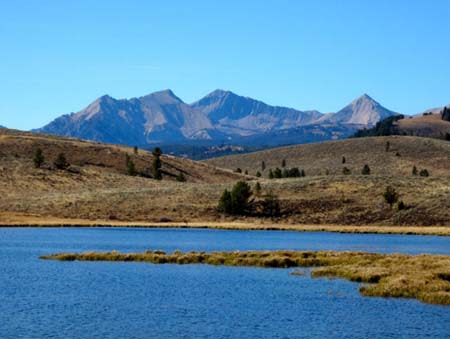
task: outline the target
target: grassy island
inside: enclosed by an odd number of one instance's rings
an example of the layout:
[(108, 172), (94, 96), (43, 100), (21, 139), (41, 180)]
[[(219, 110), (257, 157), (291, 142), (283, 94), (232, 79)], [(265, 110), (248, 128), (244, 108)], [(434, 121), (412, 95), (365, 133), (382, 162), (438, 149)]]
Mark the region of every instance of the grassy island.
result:
[(360, 288), (361, 294), (365, 296), (394, 297), (414, 298), (426, 303), (450, 305), (450, 256), (426, 255), (381, 254), (359, 252), (309, 251), (259, 251), (207, 252), (186, 252), (176, 251), (172, 253), (167, 253), (158, 250), (140, 253), (100, 252), (72, 253), (64, 253), (41, 256), (41, 259), (68, 261), (125, 261), (146, 262), (156, 264), (201, 264), (235, 266), (251, 266), (273, 268), (314, 267), (311, 273), (312, 277), (344, 278), (351, 281), (365, 283)]

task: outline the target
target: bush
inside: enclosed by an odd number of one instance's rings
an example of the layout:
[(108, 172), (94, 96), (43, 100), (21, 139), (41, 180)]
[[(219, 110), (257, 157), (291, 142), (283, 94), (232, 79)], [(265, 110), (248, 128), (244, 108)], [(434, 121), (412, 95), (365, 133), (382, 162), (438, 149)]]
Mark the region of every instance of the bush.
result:
[(397, 203), (397, 209), (400, 210), (405, 210), (406, 208), (406, 207), (405, 203), (401, 200)]
[(389, 204), (390, 208), (397, 202), (399, 198), (399, 194), (396, 191), (392, 186), (387, 186), (384, 193), (383, 194), (384, 199), (387, 204)]
[(237, 173), (242, 173), (242, 169), (240, 168), (238, 168), (234, 171)]
[(262, 206), (262, 214), (269, 217), (275, 217), (280, 215), (280, 203), (278, 198), (271, 190), (265, 197), (261, 204)]
[(64, 153), (59, 153), (57, 157), (54, 162), (54, 165), (57, 169), (64, 170), (70, 165), (67, 161), (65, 156)]
[(255, 195), (259, 195), (260, 194), (262, 189), (261, 186), (259, 182), (256, 182), (254, 190), (255, 191)]
[(35, 155), (33, 160), (35, 168), (40, 168), (43, 164), (45, 160), (42, 149), (38, 148), (39, 149), (36, 149)]
[(259, 171), (256, 172), (256, 177), (261, 177), (261, 172)]
[(186, 182), (186, 178), (183, 173), (184, 172), (179, 171), (179, 173), (176, 178), (177, 181), (180, 182)]
[(261, 169), (264, 173), (264, 171), (266, 167), (265, 161), (262, 161), (261, 164)]
[(418, 171), (416, 166), (414, 165), (412, 170), (412, 174), (413, 176), (417, 176), (418, 175)]
[(281, 165), (282, 168), (286, 167), (286, 161), (287, 160), (283, 159)]
[(361, 172), (363, 176), (364, 175), (370, 175), (371, 171), (369, 166), (366, 164), (365, 164)]
[(269, 179), (273, 179), (274, 178), (274, 174), (271, 168), (269, 171), (269, 176), (268, 174)]
[(138, 154), (138, 147), (136, 146), (134, 146), (133, 149), (134, 154)]
[(275, 178), (282, 178), (282, 173), (281, 169), (277, 167), (274, 172), (274, 174), (273, 172)]
[(349, 168), (345, 167), (344, 166), (342, 173), (345, 175), (349, 175), (351, 174), (351, 170)]
[(345, 164), (346, 163), (346, 159), (344, 155), (342, 158), (342, 164)]
[(419, 174), (421, 177), (428, 177), (429, 175), (429, 173), (427, 169), (422, 169)]

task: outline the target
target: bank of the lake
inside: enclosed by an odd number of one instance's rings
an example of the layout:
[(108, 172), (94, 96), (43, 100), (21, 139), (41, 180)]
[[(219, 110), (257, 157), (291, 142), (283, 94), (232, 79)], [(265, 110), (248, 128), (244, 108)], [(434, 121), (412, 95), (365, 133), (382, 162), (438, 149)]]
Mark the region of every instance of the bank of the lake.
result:
[(285, 231), (308, 232), (329, 232), (359, 234), (389, 234), (422, 235), (450, 236), (450, 226), (397, 226), (375, 225), (368, 226), (342, 225), (309, 225), (280, 223), (272, 220), (264, 220), (260, 222), (230, 221), (220, 221), (214, 222), (197, 220), (193, 221), (173, 222), (157, 222), (129, 221), (105, 220), (67, 219), (63, 218), (34, 216), (5, 213), (0, 213), (0, 227), (131, 227), (162, 228), (198, 228), (232, 230), (268, 230)]

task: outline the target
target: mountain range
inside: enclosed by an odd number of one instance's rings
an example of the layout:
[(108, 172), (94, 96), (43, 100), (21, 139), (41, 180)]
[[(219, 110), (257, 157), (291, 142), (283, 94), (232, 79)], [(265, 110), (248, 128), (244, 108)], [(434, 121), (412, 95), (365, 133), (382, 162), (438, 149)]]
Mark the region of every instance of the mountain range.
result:
[(79, 112), (63, 115), (41, 128), (33, 131), (44, 133), (117, 144), (134, 145), (142, 147), (153, 145), (208, 145), (231, 144), (275, 146), (275, 145), (301, 143), (343, 138), (348, 136), (361, 127), (370, 127), (380, 120), (399, 113), (388, 110), (366, 94), (358, 98), (337, 112), (324, 114), (316, 110), (302, 111), (292, 108), (269, 105), (261, 101), (238, 95), (230, 91), (216, 90), (192, 104), (186, 104), (169, 89), (137, 98), (127, 99), (116, 99), (106, 95), (99, 98)]

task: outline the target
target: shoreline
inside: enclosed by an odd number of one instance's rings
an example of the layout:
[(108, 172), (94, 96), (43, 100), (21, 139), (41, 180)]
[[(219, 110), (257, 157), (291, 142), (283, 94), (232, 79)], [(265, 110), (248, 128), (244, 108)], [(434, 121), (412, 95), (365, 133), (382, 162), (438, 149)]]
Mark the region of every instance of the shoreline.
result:
[[(409, 298), (416, 299), (425, 303), (445, 305), (450, 305), (450, 273), (448, 269), (450, 262), (450, 256), (436, 255), (423, 255), (385, 254), (344, 251), (300, 251), (288, 250), (266, 251), (185, 252), (177, 251), (169, 253), (159, 250), (149, 250), (139, 253), (122, 253), (117, 251), (105, 252), (59, 253), (39, 256), (44, 260), (102, 262), (100, 261), (121, 262), (138, 262), (154, 264), (176, 264), (180, 265), (195, 264), (247, 267), (276, 268), (312, 268), (311, 277), (340, 278), (355, 282), (364, 283), (360, 288), (360, 292), (363, 296), (380, 297)], [(294, 275), (302, 275), (306, 272), (300, 271)]]
[(133, 221), (94, 220), (78, 219), (68, 219), (47, 217), (31, 216), (5, 215), (0, 215), (0, 228), (29, 228), (33, 227), (52, 228), (84, 227), (101, 228), (112, 228), (116, 227), (133, 228), (181, 228), (231, 230), (260, 231), (284, 231), (307, 232), (326, 232), (356, 234), (387, 234), (410, 235), (421, 235), (450, 236), (450, 226), (379, 226), (373, 225), (367, 226), (337, 225), (313, 225), (274, 223), (267, 222), (263, 223), (254, 222), (226, 221), (215, 222), (207, 221), (177, 222), (155, 222)]

